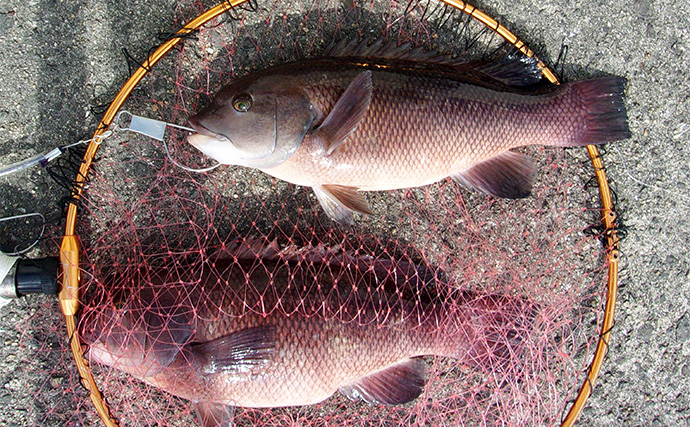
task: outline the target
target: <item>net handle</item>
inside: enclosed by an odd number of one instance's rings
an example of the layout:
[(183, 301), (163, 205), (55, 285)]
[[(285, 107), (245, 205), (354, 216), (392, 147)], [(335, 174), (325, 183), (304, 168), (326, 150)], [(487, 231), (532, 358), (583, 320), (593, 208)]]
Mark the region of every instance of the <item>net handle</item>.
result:
[[(89, 392), (92, 401), (103, 423), (109, 427), (118, 427), (119, 423), (112, 415), (99, 390), (83, 353), (83, 348), (76, 330), (76, 315), (79, 309), (79, 244), (76, 234), (77, 204), (83, 193), (88, 173), (103, 136), (110, 126), (122, 105), (139, 82), (158, 61), (182, 40), (209, 21), (243, 3), (248, 0), (227, 0), (208, 10), (191, 21), (155, 50), (131, 76), (118, 93), (104, 115), (88, 147), (73, 186), (72, 195), (74, 202), (69, 205), (66, 220), (65, 232), (60, 249), (60, 258), (62, 266), (61, 289), (59, 294), (60, 306), (65, 318), (70, 345), (83, 384)], [(614, 317), (618, 283), (619, 239), (613, 202), (602, 160), (596, 147), (590, 144), (587, 149), (595, 171), (602, 203), (602, 218), (604, 225), (605, 248), (607, 252), (608, 275), (607, 292), (603, 322), (596, 350), (585, 380), (562, 423), (561, 427), (571, 427), (580, 415), (597, 379), (606, 354)], [(528, 57), (534, 57), (534, 53), (515, 35), (493, 18), (470, 4), (459, 0), (439, 0), (473, 17), (499, 35)], [(544, 75), (551, 83), (558, 84), (558, 78), (541, 60), (537, 63)]]

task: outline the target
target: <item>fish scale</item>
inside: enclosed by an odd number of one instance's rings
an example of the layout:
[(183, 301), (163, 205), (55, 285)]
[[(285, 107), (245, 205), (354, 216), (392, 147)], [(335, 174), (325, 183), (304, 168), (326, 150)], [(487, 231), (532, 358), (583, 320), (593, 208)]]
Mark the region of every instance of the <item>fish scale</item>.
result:
[[(525, 128), (519, 117), (523, 114), (520, 110), (501, 115), (501, 111), (510, 109), (492, 99), (478, 102), (464, 99), (482, 98), (483, 88), (469, 89), (469, 94), (453, 102), (446, 99), (452, 105), (445, 109), (426, 99), (440, 99), (453, 91), (468, 92), (468, 87), (457, 83), (410, 77), (411, 85), (419, 89), (413, 92), (407, 86), (393, 85), (399, 76), (391, 73), (376, 73), (373, 81), (374, 90), (369, 110), (358, 127), (329, 158), (329, 163), (311, 162), (314, 153), (322, 147), (321, 141), (306, 137), (300, 150), (282, 164), (274, 168), (262, 169), (267, 173), (300, 185), (313, 186), (322, 183), (334, 183), (370, 191), (412, 187), (432, 183), (515, 146), (525, 145), (526, 140), (540, 142), (534, 135), (548, 134), (549, 127), (533, 125), (538, 129)], [(342, 91), (330, 89), (312, 98), (319, 109), (325, 111), (332, 109)], [(350, 82), (359, 70), (341, 73), (342, 82)], [(544, 103), (537, 111), (548, 111), (553, 105)], [(321, 86), (305, 89), (307, 93), (320, 90)], [(434, 160), (425, 162), (410, 160), (423, 158)], [(496, 93), (495, 98), (511, 95)], [(429, 170), (429, 164), (436, 164), (435, 169)], [(313, 78), (305, 75), (305, 82)], [(406, 103), (395, 102), (403, 98)]]
[[(529, 323), (529, 304), (517, 298), (466, 293), (438, 280), (428, 270), (407, 261), (378, 260), (330, 251), (320, 248), (270, 255), (241, 256), (235, 260), (220, 260), (206, 264), (202, 271), (161, 267), (153, 274), (136, 276), (141, 280), (127, 300), (89, 313), (83, 324), (90, 328), (82, 331), (92, 361), (110, 364), (154, 386), (204, 406), (272, 407), (313, 404), (325, 400), (339, 390), (351, 398), (362, 398), (373, 403), (401, 403), (414, 399), (422, 390), (427, 365), (418, 356), (435, 355), (454, 358), (469, 365), (492, 369), (515, 363), (508, 358), (520, 356), (521, 337)], [(264, 311), (255, 309), (263, 301)]]
[[(301, 405), (317, 403), (331, 396), (340, 386), (360, 377), (365, 373), (375, 372), (408, 357), (411, 353), (426, 352), (430, 350), (421, 346), (418, 340), (400, 340), (396, 343), (388, 331), (384, 334), (376, 334), (371, 331), (353, 324), (349, 328), (339, 324), (327, 333), (327, 326), (320, 322), (301, 319), (290, 323), (289, 328), (290, 336), (281, 336), (275, 351), (279, 354), (264, 369), (261, 375), (265, 380), (250, 380), (237, 383), (237, 376), (233, 374), (215, 376), (209, 397), (216, 402), (248, 407), (267, 407)], [(340, 337), (339, 341), (330, 343), (327, 341), (334, 336)], [(344, 337), (354, 344), (349, 345), (345, 342)], [(320, 340), (311, 339), (318, 335)], [(340, 355), (330, 358), (331, 354)]]
[[(376, 191), (423, 186), (451, 177), (463, 185), (497, 197), (519, 198), (529, 196), (535, 173), (534, 164), (527, 156), (509, 151), (514, 148), (534, 144), (566, 147), (599, 144), (629, 137), (624, 101), (625, 79), (612, 77), (548, 86), (537, 85), (540, 74), (536, 59), (509, 56), (495, 64), (476, 64), (422, 63), (419, 57), (401, 55), (394, 58), (321, 58), (282, 65), (241, 78), (222, 88), (208, 107), (189, 119), (197, 133), (188, 137), (190, 144), (222, 163), (256, 168), (285, 181), (313, 188), (323, 208), (330, 217), (343, 224), (352, 223), (352, 211), (372, 213), (360, 191)], [(242, 109), (233, 107), (238, 99)]]

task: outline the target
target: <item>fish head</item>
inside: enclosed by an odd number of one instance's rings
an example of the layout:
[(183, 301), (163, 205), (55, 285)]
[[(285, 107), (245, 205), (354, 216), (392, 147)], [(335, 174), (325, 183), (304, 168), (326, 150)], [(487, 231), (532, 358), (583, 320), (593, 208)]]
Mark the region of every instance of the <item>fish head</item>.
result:
[(80, 329), (82, 338), (89, 346), (88, 355), (92, 361), (112, 367), (142, 379), (153, 376), (172, 364), (192, 337), (195, 326), (190, 322), (182, 307), (165, 307), (155, 303), (143, 303), (135, 301), (117, 303), (90, 312), (81, 320)]
[(316, 116), (313, 106), (305, 92), (295, 80), (283, 76), (269, 75), (260, 77), (250, 76), (237, 80), (225, 87), (215, 96), (210, 105), (189, 119), (189, 123), (198, 133), (188, 136), (188, 142), (208, 156), (223, 164), (246, 166), (260, 169), (273, 167), (279, 165), (297, 151)]

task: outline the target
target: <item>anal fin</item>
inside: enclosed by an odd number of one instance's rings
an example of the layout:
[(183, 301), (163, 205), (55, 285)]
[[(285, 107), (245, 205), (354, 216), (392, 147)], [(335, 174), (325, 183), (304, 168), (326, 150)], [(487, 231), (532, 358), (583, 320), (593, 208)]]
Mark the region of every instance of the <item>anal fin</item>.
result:
[(315, 193), (323, 209), (330, 218), (342, 225), (351, 225), (353, 222), (352, 213), (353, 211), (365, 214), (372, 214), (367, 202), (364, 194), (359, 192), (357, 188), (330, 184), (326, 184), (321, 186), (313, 187)]
[(414, 400), (422, 393), (426, 378), (427, 366), (421, 358), (407, 359), (397, 364), (359, 379), (353, 383), (340, 387), (339, 391), (352, 400), (361, 399), (369, 403), (375, 404), (379, 403), (391, 405), (402, 404)]
[(507, 151), (476, 165), (465, 171), (451, 176), (456, 182), (466, 187), (497, 197), (514, 199), (526, 197), (530, 195), (535, 173), (535, 167), (531, 159), (527, 156), (516, 152)]

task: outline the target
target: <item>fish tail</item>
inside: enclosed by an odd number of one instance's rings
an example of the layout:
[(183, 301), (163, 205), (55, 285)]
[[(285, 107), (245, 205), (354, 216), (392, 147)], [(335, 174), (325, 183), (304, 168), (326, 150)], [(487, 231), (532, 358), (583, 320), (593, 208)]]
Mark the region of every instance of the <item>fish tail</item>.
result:
[(604, 77), (583, 81), (567, 83), (571, 90), (571, 94), (576, 95), (577, 103), (585, 109), (584, 121), (581, 116), (577, 119), (582, 126), (581, 131), (570, 138), (557, 142), (556, 145), (568, 147), (573, 146), (593, 145), (630, 138), (631, 134), (628, 126), (624, 92), (627, 81), (624, 77)]
[(446, 347), (445, 355), (462, 361), (473, 366), (488, 370), (509, 371), (519, 369), (529, 333), (532, 328), (536, 310), (534, 305), (519, 297), (495, 295), (473, 295), (461, 305), (455, 319), (455, 324), (460, 328), (445, 336), (453, 337), (450, 341), (450, 347)]

